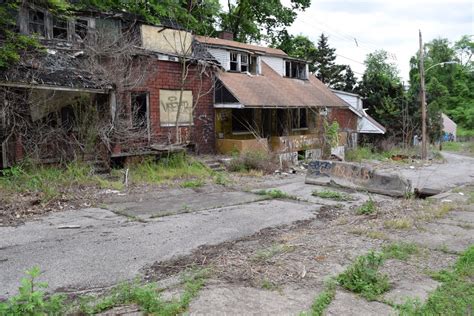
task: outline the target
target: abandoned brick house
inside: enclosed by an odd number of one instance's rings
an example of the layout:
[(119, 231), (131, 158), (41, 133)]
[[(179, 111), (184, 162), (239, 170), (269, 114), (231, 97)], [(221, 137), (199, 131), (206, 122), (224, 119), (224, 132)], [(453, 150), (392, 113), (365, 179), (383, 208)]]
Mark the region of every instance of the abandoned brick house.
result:
[[(107, 159), (111, 157), (160, 150), (163, 144), (193, 145), (194, 150), (201, 153), (215, 152), (214, 131), (213, 82), (216, 63), (193, 39), (191, 33), (177, 28), (150, 25), (129, 14), (120, 13), (76, 12), (73, 18), (60, 18), (37, 6), (23, 5), (16, 14), (17, 31), (26, 34), (35, 34), (47, 50), (24, 55), (18, 64), (0, 73), (1, 120), (0, 131), (1, 154), (0, 167), (6, 167), (26, 157), (42, 162), (55, 162), (64, 158), (70, 159), (81, 155), (86, 159)], [(21, 124), (13, 119), (22, 117)], [(88, 144), (92, 140), (95, 146)]]
[(196, 37), (208, 50), (221, 65), (224, 70), (219, 72), (215, 92), (216, 126), (216, 145), (219, 153), (228, 153), (233, 151), (270, 150), (280, 155), (282, 159), (294, 161), (300, 158), (320, 157), (322, 141), (322, 119), (338, 121), (341, 128), (340, 133), (341, 145), (345, 145), (351, 134), (357, 132), (357, 117), (349, 108), (348, 104), (337, 96), (313, 75), (308, 72), (308, 66), (305, 61), (291, 58), (282, 50), (241, 43), (231, 40), (232, 35), (220, 38)]
[[(56, 162), (65, 158), (97, 159), (107, 161), (111, 158), (153, 153), (171, 148), (170, 144), (192, 147), (197, 153), (227, 153), (235, 151), (268, 150), (278, 153), (281, 159), (295, 161), (299, 157), (316, 158), (321, 156), (323, 120), (340, 122), (340, 146), (355, 145), (363, 110), (351, 108), (349, 104), (309, 73), (307, 62), (289, 57), (281, 50), (236, 42), (224, 31), (219, 38), (196, 36), (170, 23), (157, 26), (146, 23), (135, 16), (126, 13), (78, 12), (71, 18), (60, 18), (39, 7), (24, 4), (17, 13), (17, 31), (26, 34), (36, 34), (47, 50), (25, 55), (18, 64), (0, 74), (1, 119), (0, 132), (1, 151), (0, 167), (9, 166), (25, 157), (43, 162)], [(21, 124), (12, 119), (22, 116)]]

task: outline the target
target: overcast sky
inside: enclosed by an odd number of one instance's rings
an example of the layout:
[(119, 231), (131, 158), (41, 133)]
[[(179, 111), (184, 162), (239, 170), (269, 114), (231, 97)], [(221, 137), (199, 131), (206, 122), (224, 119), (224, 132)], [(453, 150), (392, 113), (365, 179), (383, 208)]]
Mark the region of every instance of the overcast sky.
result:
[[(418, 50), (418, 30), (421, 29), (424, 43), (439, 37), (447, 38), (452, 42), (456, 41), (463, 35), (474, 35), (473, 13), (474, 9), (474, 0), (453, 0), (449, 1), (429, 0), (405, 0), (387, 1), (379, 0), (357, 1), (329, 0), (313, 0), (311, 7), (304, 12), (300, 12), (296, 21), (289, 29), (290, 33), (295, 35), (304, 34), (315, 42), (322, 31), (329, 36), (329, 45), (337, 49), (338, 58), (337, 62), (343, 64), (349, 64), (359, 77), (364, 70), (363, 62), (367, 54), (377, 49), (384, 49), (391, 54), (392, 62), (396, 63), (404, 80), (408, 80), (409, 60)], [(284, 4), (290, 0), (282, 0)]]

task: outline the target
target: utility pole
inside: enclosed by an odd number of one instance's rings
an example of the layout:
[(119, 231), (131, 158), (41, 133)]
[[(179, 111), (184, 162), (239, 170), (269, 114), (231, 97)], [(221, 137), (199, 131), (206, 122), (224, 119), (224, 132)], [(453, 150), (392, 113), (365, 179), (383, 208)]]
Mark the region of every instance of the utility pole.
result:
[(421, 158), (425, 161), (427, 158), (427, 133), (426, 128), (427, 130), (426, 121), (426, 100), (425, 83), (424, 62), (424, 58), (422, 38), (421, 30), (419, 30), (419, 46), (420, 44), (419, 53), (419, 60), (420, 82), (421, 104), (422, 128), (422, 145)]

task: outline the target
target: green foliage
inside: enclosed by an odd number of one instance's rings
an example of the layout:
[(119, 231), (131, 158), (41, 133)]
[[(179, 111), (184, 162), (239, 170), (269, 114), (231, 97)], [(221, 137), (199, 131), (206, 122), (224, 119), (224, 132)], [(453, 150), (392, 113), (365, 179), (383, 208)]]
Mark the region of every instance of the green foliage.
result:
[(370, 197), (369, 196), (369, 200), (365, 202), (360, 206), (357, 208), (356, 213), (360, 215), (369, 215), (374, 213), (377, 209), (377, 207), (374, 200)]
[(66, 296), (57, 294), (47, 297), (43, 290), (48, 287), (47, 283), (41, 282), (37, 282), (36, 280), (40, 275), (41, 272), (39, 267), (34, 267), (25, 273), (29, 276), (21, 279), (21, 285), (19, 288), (19, 294), (10, 298), (7, 302), (0, 302), (0, 315), (32, 315), (60, 315), (64, 312), (66, 307), (64, 303), (65, 297)]
[(312, 192), (312, 195), (318, 197), (326, 199), (332, 199), (338, 201), (350, 201), (354, 199), (349, 195), (344, 193), (329, 190), (325, 190), (319, 191), (316, 190)]
[(91, 298), (83, 298), (79, 308), (81, 312), (87, 314), (94, 314), (108, 310), (116, 306), (128, 304), (137, 304), (142, 311), (155, 315), (172, 316), (180, 314), (186, 311), (190, 302), (199, 292), (204, 285), (205, 280), (207, 277), (207, 270), (187, 272), (184, 276), (184, 291), (179, 299), (174, 299), (170, 301), (165, 301), (160, 297), (159, 290), (154, 284), (140, 285), (136, 283), (123, 283), (112, 290), (110, 294), (94, 302)]
[(383, 246), (382, 251), (384, 258), (389, 259), (407, 260), (410, 256), (419, 253), (419, 248), (416, 244), (403, 242), (398, 242), (400, 243), (394, 243), (387, 245)]
[(283, 5), (279, 0), (262, 1), (238, 0), (234, 2), (229, 0), (226, 12), (221, 12), (220, 16), (222, 29), (227, 30), (233, 33), (236, 40), (242, 42), (258, 42), (264, 39), (271, 41), (284, 31), (286, 27), (290, 26), (296, 18), (298, 11), (302, 11), (310, 6), (310, 0), (290, 0), (289, 6)]
[(444, 152), (445, 151), (463, 152), (467, 153), (474, 154), (474, 142), (445, 142), (442, 144)]
[(361, 294), (364, 297), (369, 300), (374, 300), (380, 295), (389, 290), (390, 286), (386, 275), (381, 275), (378, 271), (379, 268), (383, 263), (384, 258), (382, 254), (373, 252), (369, 252), (367, 255), (358, 257), (354, 263), (344, 272), (337, 276), (337, 280), (340, 285), (350, 291)]
[(325, 119), (323, 122), (326, 142), (332, 147), (337, 147), (339, 144), (339, 124), (337, 121), (333, 121), (330, 125)]
[(418, 299), (410, 299), (404, 304), (396, 306), (401, 315), (419, 316), (428, 315), (467, 315), (471, 312), (474, 305), (474, 287), (472, 284), (472, 279), (474, 276), (474, 246), (470, 246), (458, 259), (452, 271), (442, 271), (436, 274), (436, 279), (442, 283), (435, 291), (431, 292), (425, 303), (421, 303)]
[(271, 189), (267, 190), (261, 190), (256, 192), (256, 194), (261, 195), (263, 195), (273, 199), (290, 199), (297, 200), (297, 197), (284, 192), (278, 189)]

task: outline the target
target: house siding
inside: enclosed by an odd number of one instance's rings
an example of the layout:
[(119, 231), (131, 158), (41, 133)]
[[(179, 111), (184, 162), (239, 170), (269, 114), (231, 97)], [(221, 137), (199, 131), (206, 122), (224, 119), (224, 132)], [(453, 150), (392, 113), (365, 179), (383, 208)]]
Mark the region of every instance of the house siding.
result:
[(226, 71), (230, 70), (230, 53), (228, 50), (215, 48), (207, 48), (208, 52), (217, 60)]
[(277, 57), (266, 56), (262, 56), (260, 60), (264, 62), (281, 76), (284, 76), (285, 71), (284, 66), (285, 65), (284, 62), (283, 58)]

